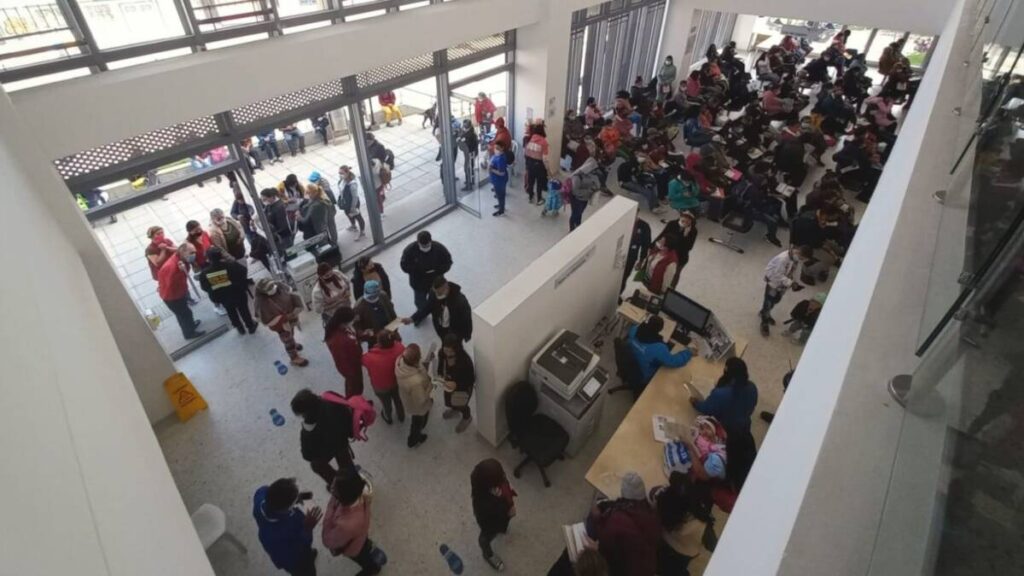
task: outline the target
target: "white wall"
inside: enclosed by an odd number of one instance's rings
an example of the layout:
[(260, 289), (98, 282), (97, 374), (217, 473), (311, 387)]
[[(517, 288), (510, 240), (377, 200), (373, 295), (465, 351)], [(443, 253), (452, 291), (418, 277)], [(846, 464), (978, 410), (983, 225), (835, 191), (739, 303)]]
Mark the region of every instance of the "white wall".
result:
[[(929, 67), (854, 242), (832, 288), (827, 303), (706, 572), (707, 576), (768, 575), (867, 574), (876, 542), (904, 413), (885, 391), (889, 377), (914, 371), (918, 328), (924, 310), (932, 263), (942, 208), (929, 197), (947, 183), (955, 139), (951, 136), (959, 120), (951, 112), (964, 91), (966, 69), (960, 64), (969, 41), (959, 35), (963, 0), (959, 0), (957, 10), (944, 30)], [(925, 528), (906, 536), (921, 539), (928, 537)]]
[[(614, 316), (622, 274), (622, 268), (637, 210), (637, 202), (618, 196), (603, 206), (574, 231), (536, 260), (511, 281), (474, 309), (474, 356), (476, 364), (476, 425), (481, 434), (495, 446), (506, 436), (503, 396), (509, 386), (526, 378), (530, 360), (557, 331), (564, 328), (586, 337), (603, 316)], [(567, 269), (589, 253), (593, 246), (594, 252), (556, 288), (555, 282)], [(621, 249), (622, 262), (617, 262), (617, 249)]]
[(658, 57), (656, 61), (659, 67), (667, 55), (671, 55), (677, 68), (684, 71), (680, 73), (679, 79), (685, 78), (685, 67), (687, 63), (684, 58), (689, 30), (692, 24), (694, 8), (688, 0), (668, 0), (663, 33)]
[(11, 104), (0, 90), (0, 171), (6, 183), (0, 189), (0, 201), (9, 209), (0, 211), (0, 225), (10, 242), (0, 253), (0, 267), (9, 272), (0, 291), (0, 364), (4, 365), (0, 388), (0, 456), (3, 460), (0, 488), (4, 494), (4, 513), (0, 515), (1, 573), (22, 576), (80, 575), (95, 576), (213, 575), (132, 384), (76, 245), (43, 198), (52, 176), (23, 163), (24, 149), (34, 145), (15, 137), (21, 132)]

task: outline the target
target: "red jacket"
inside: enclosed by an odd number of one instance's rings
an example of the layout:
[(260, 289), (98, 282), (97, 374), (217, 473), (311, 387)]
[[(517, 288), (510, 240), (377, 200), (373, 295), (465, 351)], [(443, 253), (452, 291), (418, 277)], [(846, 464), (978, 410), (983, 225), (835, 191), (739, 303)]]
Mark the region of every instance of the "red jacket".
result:
[(358, 342), (354, 333), (344, 329), (338, 329), (327, 339), (325, 343), (332, 356), (337, 370), (345, 380), (345, 393), (347, 397), (355, 395), (362, 395), (364, 386), (363, 381), (361, 360), (363, 355), (362, 348)]
[(623, 506), (619, 501), (614, 504), (615, 508), (593, 518), (600, 553), (607, 560), (610, 569), (609, 573), (618, 576), (652, 576), (656, 575), (657, 547), (661, 537), (661, 527), (654, 511), (647, 502), (642, 501)]
[(206, 259), (205, 255), (206, 251), (212, 244), (209, 234), (204, 230), (198, 240), (191, 239), (187, 240), (196, 248), (196, 263), (197, 268), (203, 268), (206, 264)]
[(395, 367), (397, 359), (403, 354), (405, 347), (401, 342), (396, 342), (389, 348), (373, 347), (362, 356), (362, 364), (366, 369), (373, 389), (377, 392), (390, 392), (395, 390), (397, 386)]
[(378, 95), (378, 100), (379, 104), (383, 106), (394, 105), (396, 102), (396, 94), (392, 91), (388, 91)]
[(164, 263), (157, 274), (158, 288), (158, 293), (162, 300), (167, 301), (172, 301), (184, 298), (188, 295), (188, 285), (187, 272), (179, 269), (180, 260), (179, 256), (176, 252)]
[(482, 124), (485, 115), (489, 113), (493, 116), (496, 111), (496, 107), (489, 97), (482, 100), (474, 100), (474, 116), (477, 125)]

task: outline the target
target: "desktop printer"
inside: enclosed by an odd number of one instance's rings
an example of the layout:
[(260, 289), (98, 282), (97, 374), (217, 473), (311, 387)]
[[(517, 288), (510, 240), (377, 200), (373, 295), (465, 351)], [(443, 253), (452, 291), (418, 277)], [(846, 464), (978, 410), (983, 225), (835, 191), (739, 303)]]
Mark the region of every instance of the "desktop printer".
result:
[(599, 356), (579, 343), (579, 335), (562, 328), (533, 358), (529, 370), (529, 380), (536, 386), (545, 386), (567, 400), (572, 399), (592, 374), (599, 362)]

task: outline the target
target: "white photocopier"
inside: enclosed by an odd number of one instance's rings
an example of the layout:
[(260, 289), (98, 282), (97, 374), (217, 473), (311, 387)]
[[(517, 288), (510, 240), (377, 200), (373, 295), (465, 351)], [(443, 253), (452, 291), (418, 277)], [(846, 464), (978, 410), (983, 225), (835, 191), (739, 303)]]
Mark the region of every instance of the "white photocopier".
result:
[(534, 356), (529, 369), (529, 381), (537, 390), (539, 403), (538, 412), (555, 420), (571, 436), (566, 452), (570, 457), (577, 454), (598, 424), (603, 406), (603, 392), (609, 379), (607, 373), (598, 366), (599, 356), (579, 342), (579, 336), (572, 332), (562, 329)]

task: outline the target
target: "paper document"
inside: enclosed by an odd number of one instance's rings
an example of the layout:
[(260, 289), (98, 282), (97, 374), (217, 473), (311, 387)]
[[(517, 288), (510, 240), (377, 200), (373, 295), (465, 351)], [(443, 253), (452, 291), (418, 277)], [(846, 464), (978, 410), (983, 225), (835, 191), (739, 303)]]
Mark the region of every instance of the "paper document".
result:
[(676, 439), (676, 428), (678, 423), (675, 419), (667, 416), (659, 415), (653, 415), (652, 420), (655, 440), (662, 443), (668, 443)]
[(586, 529), (584, 523), (580, 522), (572, 525), (563, 525), (563, 533), (570, 561), (574, 563), (577, 561), (579, 555), (586, 547), (585, 543), (589, 539), (586, 534)]
[(387, 330), (393, 332), (397, 331), (403, 324), (400, 318), (396, 318), (396, 319), (390, 322), (385, 328)]

